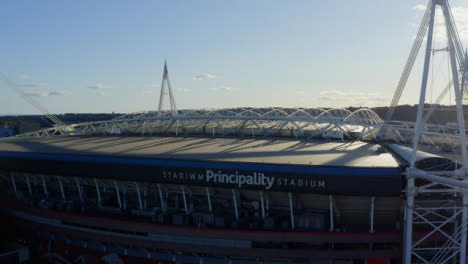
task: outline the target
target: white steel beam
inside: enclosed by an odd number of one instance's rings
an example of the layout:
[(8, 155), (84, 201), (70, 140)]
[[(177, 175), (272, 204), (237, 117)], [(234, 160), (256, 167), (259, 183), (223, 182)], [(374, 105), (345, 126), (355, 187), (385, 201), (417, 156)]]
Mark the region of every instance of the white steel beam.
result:
[(28, 188), (28, 190), (31, 197), (32, 195), (32, 190), (29, 177), (27, 174), (25, 176)]
[(48, 197), (48, 193), (47, 186), (45, 180), (44, 175), (41, 175), (41, 178), (43, 186), (44, 193), (46, 197)]
[(295, 222), (294, 218), (293, 203), (292, 196), (291, 192), (288, 192), (289, 202), (290, 213), (291, 223), (291, 228), (294, 229), (295, 229)]
[(117, 198), (117, 201), (120, 209), (122, 209), (122, 203), (121, 201), (119, 188), (116, 180), (112, 181), (114, 182), (115, 189)]
[(410, 167), (414, 168), (416, 160), (416, 155), (423, 126), (422, 127), (424, 105), (427, 87), (432, 48), (433, 34), (435, 14), (435, 10), (437, 1), (432, 1), (430, 8), (431, 8), (430, 15), (429, 26), (427, 34), (427, 38), (425, 58), (424, 65), (423, 74), (420, 93), (418, 109), (417, 111), (416, 124), (413, 137), (413, 147), (411, 155), (410, 163)]
[(161, 209), (163, 213), (166, 213), (166, 208), (165, 203), (163, 197), (162, 189), (160, 184), (157, 184), (159, 195), (161, 205)]
[(209, 212), (212, 212), (212, 206), (210, 192), (208, 187), (205, 187), (207, 197)]
[(139, 186), (137, 182), (134, 182), (136, 187), (137, 194), (139, 205), (140, 210), (144, 209), (143, 208), (141, 196)]
[(330, 226), (329, 231), (332, 232), (334, 232), (334, 213), (333, 200), (333, 196), (331, 195), (329, 195), (329, 210)]
[(98, 206), (100, 209), (101, 205), (101, 198), (100, 191), (97, 179), (95, 177), (94, 180), (96, 189), (97, 197)]
[(406, 207), (405, 205), (406, 214), (405, 212), (406, 218), (404, 228), (404, 232), (403, 255), (404, 259), (403, 264), (411, 264), (412, 252), (412, 237), (413, 221), (414, 199), (414, 188), (415, 180), (413, 176), (408, 174), (409, 170), (407, 170), (407, 176), (406, 199)]
[(465, 132), (465, 124), (463, 110), (463, 105), (461, 91), (459, 83), (459, 74), (455, 52), (454, 38), (457, 37), (452, 35), (450, 29), (452, 22), (450, 18), (449, 9), (448, 5), (446, 0), (442, 1), (442, 10), (444, 14), (445, 21), (448, 40), (449, 50), (449, 55), (452, 74), (453, 85), (455, 94), (456, 102), (457, 116), (457, 120), (459, 131), (459, 137), (460, 143), (463, 162), (464, 166), (468, 166), (467, 150), (467, 146)]
[(17, 191), (16, 184), (14, 176), (12, 172), (10, 172), (10, 176), (12, 185), (15, 195), (17, 195)]
[(183, 185), (180, 186), (182, 194), (182, 195), (184, 206), (184, 210), (186, 215), (189, 215), (189, 212), (187, 202), (186, 196), (185, 189)]
[(75, 177), (75, 180), (78, 193), (79, 199), (81, 203), (83, 202), (83, 198), (81, 188), (79, 181), (77, 177)]
[(66, 199), (64, 190), (63, 185), (61, 179), (61, 177), (59, 176), (57, 176), (58, 181), (61, 193), (62, 198), (65, 203)]
[(373, 195), (371, 198), (370, 215), (370, 231), (371, 233), (375, 232), (374, 227), (374, 214), (375, 202), (375, 198)]
[(231, 189), (233, 198), (234, 210), (235, 215), (236, 219), (236, 221), (239, 221), (239, 217), (237, 205), (237, 199), (236, 194), (234, 189)]

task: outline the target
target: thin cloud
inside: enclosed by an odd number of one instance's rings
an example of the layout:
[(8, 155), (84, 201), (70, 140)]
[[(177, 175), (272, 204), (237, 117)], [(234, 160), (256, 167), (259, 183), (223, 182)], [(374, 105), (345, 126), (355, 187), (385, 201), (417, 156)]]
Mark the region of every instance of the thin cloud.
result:
[(216, 77), (216, 75), (209, 73), (203, 73), (198, 75), (197, 75), (193, 77), (193, 80), (208, 80), (215, 79)]
[(346, 93), (341, 91), (335, 90), (330, 90), (326, 91), (321, 91), (320, 94), (322, 96), (331, 96), (329, 97), (336, 96), (345, 96), (346, 94)]
[(100, 90), (113, 88), (111, 86), (105, 85), (101, 83), (96, 83), (98, 84), (88, 86), (89, 89), (96, 90)]
[(234, 89), (230, 86), (219, 86), (221, 87), (216, 87), (208, 88), (208, 90), (213, 91), (223, 91), (230, 92)]
[(331, 104), (339, 105), (343, 107), (352, 106), (360, 106), (364, 105), (369, 106), (376, 106), (387, 105), (391, 99), (389, 97), (383, 96), (378, 93), (351, 92), (347, 92), (338, 90), (330, 90), (328, 91), (320, 91), (318, 99), (320, 101), (325, 101)]
[(99, 96), (103, 96), (106, 94), (102, 91), (96, 91), (95, 94)]
[(57, 96), (63, 96), (70, 95), (71, 93), (70, 91), (66, 90), (52, 90), (54, 91), (46, 92), (42, 92), (34, 91), (26, 92), (22, 93), (26, 96), (33, 97), (38, 97)]
[(413, 10), (421, 11), (425, 11), (427, 7), (426, 6), (422, 4), (419, 4), (412, 7)]
[(176, 91), (179, 92), (190, 92), (191, 90), (192, 89), (182, 88), (176, 88)]
[(25, 92), (23, 93), (25, 96), (32, 97), (40, 97), (47, 96), (47, 93), (35, 92)]
[(295, 94), (302, 95), (306, 93), (303, 91), (296, 91)]
[(48, 86), (48, 83), (44, 82), (38, 82), (36, 83), (31, 83), (21, 85), (24, 87), (44, 87)]
[(25, 80), (29, 80), (31, 78), (30, 75), (23, 73), (19, 75), (19, 78)]
[(152, 94), (156, 93), (152, 90), (146, 90), (141, 92), (144, 94)]
[(147, 88), (160, 88), (160, 85), (156, 83), (152, 83), (154, 84), (148, 84), (143, 87)]
[(46, 95), (51, 96), (63, 96), (70, 95), (71, 93), (70, 91), (66, 90), (53, 90), (55, 91), (51, 91)]

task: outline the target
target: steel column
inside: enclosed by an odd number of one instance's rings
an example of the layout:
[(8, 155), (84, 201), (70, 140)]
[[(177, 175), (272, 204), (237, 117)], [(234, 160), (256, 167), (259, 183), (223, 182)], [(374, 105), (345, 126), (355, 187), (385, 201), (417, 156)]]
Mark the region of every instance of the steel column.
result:
[(162, 189), (160, 185), (161, 184), (157, 184), (160, 200), (161, 205), (161, 209), (163, 213), (166, 213), (166, 209), (164, 201), (162, 191)]
[(58, 181), (61, 193), (62, 198), (65, 203), (66, 199), (62, 183), (61, 178), (60, 176), (57, 176)]
[(101, 199), (99, 187), (98, 183), (96, 178), (94, 179), (96, 188), (97, 196), (98, 207), (101, 207)]
[(75, 180), (77, 188), (78, 194), (80, 201), (81, 202), (83, 202), (83, 200), (81, 188), (78, 178), (75, 177)]
[(444, 15), (446, 27), (448, 42), (448, 46), (450, 62), (452, 74), (453, 85), (455, 94), (456, 102), (457, 116), (457, 120), (459, 131), (459, 137), (461, 150), (463, 161), (464, 166), (468, 166), (467, 150), (467, 146), (465, 132), (465, 123), (464, 119), (462, 98), (461, 91), (459, 83), (459, 74), (455, 52), (454, 40), (454, 36), (451, 35), (449, 28), (452, 23), (450, 19), (449, 8), (446, 0), (444, 0), (442, 5), (441, 5)]
[(414, 201), (415, 189), (414, 191), (415, 180), (414, 176), (408, 174), (410, 169), (407, 169), (407, 176), (406, 199), (406, 204), (405, 209), (406, 213), (406, 217), (404, 229), (404, 251), (403, 255), (404, 259), (403, 264), (411, 264), (412, 252), (412, 237), (413, 221), (414, 205)]
[(231, 189), (233, 198), (234, 205), (234, 209), (235, 215), (237, 222), (239, 219), (239, 217), (237, 205), (237, 198), (235, 192), (235, 190), (233, 189)]
[(186, 197), (185, 190), (183, 185), (180, 186), (182, 192), (182, 196), (184, 205), (184, 210), (186, 215), (189, 215), (189, 213)]
[(260, 190), (259, 192), (260, 196), (261, 205), (262, 219), (265, 220), (265, 207), (264, 202), (263, 191)]
[(10, 175), (11, 181), (15, 195), (17, 195), (17, 191), (16, 184), (13, 173), (10, 172)]
[(120, 210), (122, 207), (122, 203), (121, 201), (119, 188), (116, 180), (112, 181), (114, 182), (115, 190), (116, 190), (117, 200)]
[(26, 174), (25, 176), (28, 188), (28, 190), (30, 194), (31, 197), (32, 195), (32, 190), (29, 178), (30, 177)]
[(429, 26), (427, 34), (427, 40), (425, 57), (423, 73), (419, 102), (417, 113), (416, 123), (414, 131), (413, 140), (413, 147), (411, 155), (410, 165), (413, 169), (416, 161), (416, 155), (423, 126), (423, 113), (428, 79), (429, 69), (431, 57), (432, 48), (433, 34), (435, 14), (435, 10), (437, 1), (431, 1), (431, 10), (430, 17)]
[(209, 212), (212, 212), (212, 206), (211, 201), (210, 192), (208, 187), (205, 187), (206, 192), (207, 196), (208, 205), (209, 209)]
[(43, 184), (43, 188), (45, 196), (48, 197), (48, 193), (46, 183), (43, 175), (41, 175), (41, 179)]
[(330, 227), (329, 231), (332, 232), (334, 232), (334, 215), (333, 200), (333, 196), (331, 195), (329, 195), (329, 211), (330, 223)]
[(136, 187), (138, 199), (140, 211), (141, 210), (143, 209), (141, 197), (140, 192), (139, 186), (137, 182), (134, 182)]
[(375, 202), (375, 198), (373, 195), (371, 198), (370, 218), (370, 231), (372, 234), (375, 230), (374, 229), (374, 214)]
[(291, 192), (288, 192), (289, 201), (290, 213), (291, 221), (291, 225), (292, 229), (295, 229), (295, 223), (294, 218), (293, 205), (292, 196)]

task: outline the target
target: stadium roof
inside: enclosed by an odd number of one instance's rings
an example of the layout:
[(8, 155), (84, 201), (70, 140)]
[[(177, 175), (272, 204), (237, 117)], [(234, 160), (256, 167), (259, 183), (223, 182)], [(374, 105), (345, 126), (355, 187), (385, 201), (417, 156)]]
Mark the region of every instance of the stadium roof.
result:
[(99, 156), (139, 157), (146, 158), (232, 162), (322, 166), (388, 168), (394, 168), (399, 166), (394, 157), (378, 144), (358, 141), (352, 142), (313, 140), (269, 139), (187, 137), (78, 137), (64, 136), (62, 137), (40, 138), (17, 138), (4, 141), (0, 141), (0, 152), (40, 153), (55, 154), (73, 154)]
[(389, 196), (400, 195), (401, 168), (392, 155), (378, 144), (356, 141), (352, 142), (285, 139), (182, 137), (87, 137), (57, 136), (37, 138), (32, 137), (11, 139), (0, 142), (0, 169), (6, 171), (18, 171), (51, 175), (175, 184), (261, 190), (352, 195), (370, 195)]

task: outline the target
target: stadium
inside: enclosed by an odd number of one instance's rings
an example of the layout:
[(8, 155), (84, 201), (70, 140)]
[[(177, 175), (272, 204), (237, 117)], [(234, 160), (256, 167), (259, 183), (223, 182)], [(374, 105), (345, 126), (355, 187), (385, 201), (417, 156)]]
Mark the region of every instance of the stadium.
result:
[[(468, 99), (468, 59), (459, 39), (448, 2), (444, 0), (430, 1), (411, 52), (386, 116), (382, 118), (371, 109), (297, 108), (241, 108), (209, 110), (179, 110), (176, 105), (165, 64), (158, 111), (138, 112), (103, 121), (66, 124), (20, 90), (18, 86), (0, 73), (0, 79), (45, 115), (54, 126), (0, 140), (0, 177), (2, 186), (7, 186), (1, 201), (1, 212), (23, 232), (28, 243), (38, 245), (40, 259), (55, 263), (338, 263), (342, 264), (439, 263), (466, 263), (468, 216), (467, 148), (463, 101)], [(450, 70), (454, 77), (435, 104), (425, 105), (436, 6), (442, 9), (446, 24)], [(427, 42), (421, 93), (415, 122), (392, 120), (393, 111), (399, 101), (423, 40)], [(432, 124), (427, 122), (435, 107), (452, 88), (455, 96), (457, 124)], [(0, 259), (21, 261), (21, 252), (13, 256), (0, 255)], [(162, 109), (167, 95), (170, 110)]]
[[(51, 251), (64, 258), (74, 259), (93, 249), (97, 257), (113, 253), (137, 261), (153, 261), (219, 263), (248, 261), (270, 263), (293, 261), (319, 263), (333, 260), (337, 263), (383, 262), (398, 261), (401, 254), (401, 245), (403, 208), (401, 192), (405, 184), (403, 174), (408, 164), (407, 155), (409, 148), (395, 144), (382, 145), (365, 139), (369, 134), (357, 133), (358, 125), (342, 125), (346, 133), (328, 130), (330, 120), (339, 124), (363, 113), (375, 117), (370, 110), (359, 110), (346, 116), (323, 119), (323, 113), (300, 123), (296, 132), (292, 123), (299, 113), (313, 113), (312, 109), (227, 109), (214, 114), (188, 112), (175, 116), (169, 114), (141, 113), (92, 124), (80, 124), (73, 127), (74, 135), (58, 135), (55, 128), (35, 133), (55, 135), (39, 137), (32, 135), (4, 140), (0, 146), (0, 166), (3, 175), (11, 184), (11, 200), (4, 205), (28, 228), (37, 231), (46, 252)], [(456, 165), (448, 159), (419, 151), (418, 168), (426, 170), (453, 170)], [(363, 124), (382, 124), (381, 120), (359, 117)], [(321, 132), (320, 127), (326, 127), (328, 133)], [(251, 125), (241, 118), (251, 119)]]

